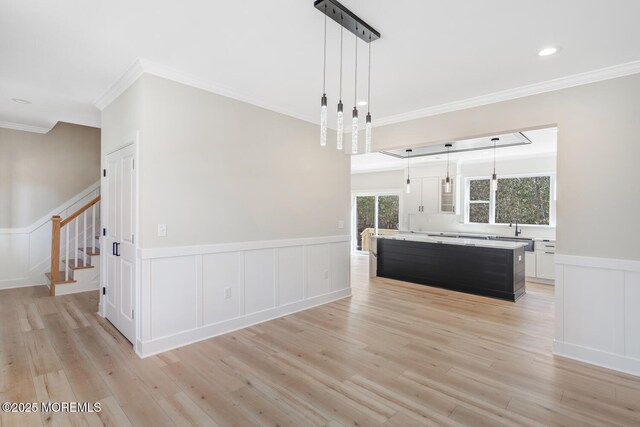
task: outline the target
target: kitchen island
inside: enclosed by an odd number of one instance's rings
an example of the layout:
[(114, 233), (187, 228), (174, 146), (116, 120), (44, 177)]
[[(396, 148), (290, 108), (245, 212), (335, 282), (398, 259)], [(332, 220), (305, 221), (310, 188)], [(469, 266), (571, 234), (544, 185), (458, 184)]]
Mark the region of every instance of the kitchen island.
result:
[(525, 260), (524, 251), (525, 243), (515, 242), (418, 235), (409, 233), (385, 236), (377, 236), (377, 275), (382, 277), (508, 300), (515, 301), (525, 293)]

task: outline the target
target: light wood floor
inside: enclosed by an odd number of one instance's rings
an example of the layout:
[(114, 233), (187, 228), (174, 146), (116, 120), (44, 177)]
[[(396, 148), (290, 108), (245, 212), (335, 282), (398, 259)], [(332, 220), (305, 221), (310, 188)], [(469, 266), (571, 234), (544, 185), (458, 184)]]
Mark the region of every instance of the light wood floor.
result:
[(640, 379), (552, 356), (553, 306), (552, 287), (528, 285), (528, 292), (517, 304), (387, 280), (368, 280), (366, 258), (355, 256), (353, 271), (353, 297), (143, 360), (138, 359), (125, 339), (107, 322), (96, 315), (98, 292), (50, 298), (44, 286), (0, 291), (0, 402), (65, 401), (101, 402), (103, 410), (98, 414), (0, 414), (0, 425), (130, 425), (159, 427), (167, 425), (276, 426), (317, 426), (527, 425), (640, 425)]

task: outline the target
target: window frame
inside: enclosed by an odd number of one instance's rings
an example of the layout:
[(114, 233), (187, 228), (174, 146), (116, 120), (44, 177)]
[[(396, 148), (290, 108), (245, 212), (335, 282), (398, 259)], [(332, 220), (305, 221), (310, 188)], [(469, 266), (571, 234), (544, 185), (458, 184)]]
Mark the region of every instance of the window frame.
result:
[(402, 228), (402, 224), (404, 211), (404, 193), (402, 189), (389, 189), (387, 190), (381, 190), (377, 191), (373, 190), (367, 191), (356, 191), (352, 192), (351, 203), (351, 249), (353, 253), (363, 254), (367, 252), (357, 250), (357, 203), (356, 201), (357, 197), (363, 197), (371, 196), (375, 197), (374, 206), (374, 222), (375, 224), (374, 231), (376, 235), (378, 232), (378, 216), (379, 196), (395, 196), (399, 197), (398, 228), (399, 232)]
[[(550, 177), (549, 206), (549, 225), (535, 224), (517, 224), (527, 227), (556, 227), (556, 173), (541, 173), (533, 173), (511, 174), (498, 175), (498, 180), (512, 178), (525, 178), (546, 177)], [(470, 201), (470, 189), (471, 181), (476, 180), (491, 180), (491, 175), (485, 176), (471, 176), (465, 178), (464, 222), (465, 224), (486, 225), (509, 225), (509, 223), (495, 223), (496, 199), (495, 192), (490, 191), (489, 210), (489, 223), (484, 223), (470, 222), (469, 214), (470, 208), (470, 204), (475, 203), (486, 203), (486, 201)]]

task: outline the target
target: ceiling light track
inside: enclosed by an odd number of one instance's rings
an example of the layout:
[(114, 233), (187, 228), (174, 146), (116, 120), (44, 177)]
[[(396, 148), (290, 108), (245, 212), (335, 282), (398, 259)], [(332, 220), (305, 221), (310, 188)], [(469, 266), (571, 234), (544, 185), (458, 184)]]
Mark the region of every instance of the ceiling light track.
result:
[(367, 43), (374, 41), (380, 38), (380, 33), (336, 0), (317, 0), (313, 3), (316, 8), (327, 15), (330, 18), (355, 35)]

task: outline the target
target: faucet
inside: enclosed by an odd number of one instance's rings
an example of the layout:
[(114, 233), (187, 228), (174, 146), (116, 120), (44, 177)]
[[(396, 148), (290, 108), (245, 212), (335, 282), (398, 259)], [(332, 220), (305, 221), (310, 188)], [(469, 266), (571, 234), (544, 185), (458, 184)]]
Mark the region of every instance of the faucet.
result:
[[(518, 237), (522, 232), (522, 230), (520, 229), (518, 229), (518, 224), (516, 220), (515, 225), (515, 237)], [(511, 223), (509, 225), (511, 228), (513, 224)]]

